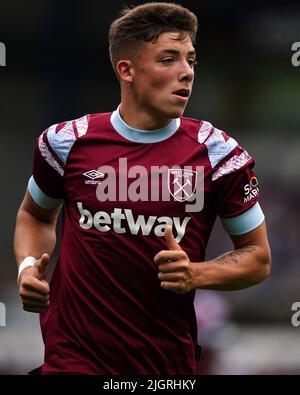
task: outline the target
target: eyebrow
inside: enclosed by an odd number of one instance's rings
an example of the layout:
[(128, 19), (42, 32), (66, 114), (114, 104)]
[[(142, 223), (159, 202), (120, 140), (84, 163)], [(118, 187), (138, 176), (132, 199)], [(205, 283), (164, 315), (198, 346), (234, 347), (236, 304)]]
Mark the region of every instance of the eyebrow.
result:
[[(180, 53), (180, 51), (173, 49), (165, 49), (161, 51), (160, 50), (159, 54), (164, 54), (164, 53), (168, 54), (179, 55)], [(188, 55), (192, 55), (196, 56), (196, 51), (194, 50), (188, 52)]]

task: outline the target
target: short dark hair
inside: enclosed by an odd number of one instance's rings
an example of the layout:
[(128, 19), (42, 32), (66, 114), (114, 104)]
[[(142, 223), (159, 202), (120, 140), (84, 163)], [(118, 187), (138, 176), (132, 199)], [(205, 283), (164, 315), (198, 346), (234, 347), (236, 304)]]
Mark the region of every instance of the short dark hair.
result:
[(128, 58), (128, 56), (136, 56), (142, 45), (149, 42), (155, 42), (162, 33), (167, 32), (174, 32), (185, 33), (189, 35), (193, 44), (195, 42), (198, 24), (196, 15), (187, 9), (178, 4), (161, 2), (151, 2), (131, 8), (126, 7), (121, 13), (121, 17), (113, 21), (110, 27), (109, 34), (109, 51), (112, 64), (115, 70), (118, 61), (123, 58)]

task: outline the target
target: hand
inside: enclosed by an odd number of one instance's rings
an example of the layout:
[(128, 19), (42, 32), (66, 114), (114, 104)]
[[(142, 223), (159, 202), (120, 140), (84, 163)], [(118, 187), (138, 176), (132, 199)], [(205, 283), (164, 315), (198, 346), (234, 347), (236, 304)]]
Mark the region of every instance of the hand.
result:
[(49, 254), (43, 254), (41, 258), (36, 262), (34, 266), (26, 267), (21, 273), (19, 279), (19, 293), (21, 297), (23, 304), (23, 309), (26, 311), (40, 313), (47, 309), (50, 304), (49, 299), (49, 292), (50, 290), (48, 282), (45, 280), (47, 272), (47, 264), (49, 260)]
[(183, 251), (175, 239), (172, 232), (172, 227), (166, 227), (164, 235), (168, 250), (163, 250), (156, 254), (153, 261), (158, 265), (159, 270), (158, 277), (161, 282), (161, 287), (167, 290), (170, 290), (176, 293), (183, 294), (188, 292), (194, 289), (193, 282), (194, 273), (188, 256), (185, 251)]

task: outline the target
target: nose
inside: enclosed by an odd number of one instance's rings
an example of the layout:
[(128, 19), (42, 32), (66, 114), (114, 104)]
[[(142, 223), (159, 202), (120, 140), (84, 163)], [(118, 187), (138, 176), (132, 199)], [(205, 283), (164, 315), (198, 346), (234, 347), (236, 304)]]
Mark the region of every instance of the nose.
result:
[(189, 82), (193, 81), (194, 77), (194, 70), (189, 63), (185, 60), (183, 60), (182, 63), (180, 71), (179, 80), (181, 82), (185, 82), (183, 81)]

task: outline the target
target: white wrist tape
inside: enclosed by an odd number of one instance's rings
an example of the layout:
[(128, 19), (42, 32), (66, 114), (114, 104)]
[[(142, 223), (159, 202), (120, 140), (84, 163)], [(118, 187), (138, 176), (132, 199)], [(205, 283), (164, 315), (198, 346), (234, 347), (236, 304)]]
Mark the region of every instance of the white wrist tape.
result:
[(37, 262), (36, 258), (35, 258), (31, 256), (27, 256), (21, 263), (19, 266), (18, 271), (17, 283), (19, 281), (19, 277), (21, 273), (26, 267), (33, 266)]

